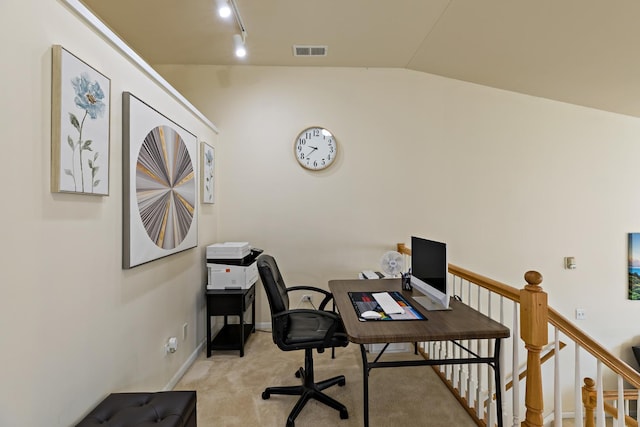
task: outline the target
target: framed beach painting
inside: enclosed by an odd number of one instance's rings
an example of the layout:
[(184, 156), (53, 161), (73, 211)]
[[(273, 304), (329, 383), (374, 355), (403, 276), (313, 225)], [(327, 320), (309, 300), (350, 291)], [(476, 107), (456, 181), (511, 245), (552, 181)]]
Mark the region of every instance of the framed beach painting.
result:
[(197, 137), (192, 134), (129, 92), (123, 92), (123, 268), (130, 268), (192, 248), (197, 246)]
[(633, 300), (640, 300), (640, 233), (629, 233), (628, 236), (628, 299)]
[(214, 148), (202, 141), (201, 146), (201, 157), (202, 161), (201, 168), (202, 173), (201, 182), (202, 203), (208, 204), (212, 204), (215, 202), (214, 193), (214, 187), (215, 181), (214, 177), (215, 165), (214, 161), (215, 157)]
[(59, 45), (53, 45), (52, 50), (52, 127), (51, 192), (58, 192), (104, 196), (109, 194), (110, 98), (110, 79)]

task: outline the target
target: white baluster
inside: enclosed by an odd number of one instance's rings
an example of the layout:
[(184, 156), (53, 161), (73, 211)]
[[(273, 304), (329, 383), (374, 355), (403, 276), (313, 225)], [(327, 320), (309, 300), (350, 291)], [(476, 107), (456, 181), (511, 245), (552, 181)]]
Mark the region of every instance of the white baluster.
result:
[(624, 397), (624, 393), (623, 380), (622, 376), (618, 375), (617, 378), (617, 387), (618, 391), (617, 408), (618, 418), (617, 423), (618, 427), (625, 427)]
[(513, 306), (512, 349), (512, 400), (513, 422), (512, 427), (516, 427), (520, 426), (520, 392), (519, 369), (520, 362), (519, 361), (519, 341), (516, 337), (517, 332), (513, 331), (519, 331), (519, 319), (518, 315), (519, 311), (519, 306), (518, 302), (514, 301)]
[(599, 360), (597, 360), (597, 368), (596, 391), (596, 427), (605, 427), (605, 418), (603, 396), (603, 383), (602, 362)]
[(553, 328), (555, 329), (554, 348), (555, 353), (554, 360), (554, 427), (562, 427), (562, 407), (561, 390), (560, 371), (561, 373), (560, 364), (560, 345), (559, 332), (558, 328)]
[(584, 418), (583, 409), (583, 403), (581, 399), (582, 395), (581, 393), (582, 383), (580, 364), (580, 347), (578, 343), (575, 343), (574, 366), (574, 398), (575, 396), (574, 404), (575, 408), (574, 423), (576, 427), (583, 427), (584, 423), (583, 416)]

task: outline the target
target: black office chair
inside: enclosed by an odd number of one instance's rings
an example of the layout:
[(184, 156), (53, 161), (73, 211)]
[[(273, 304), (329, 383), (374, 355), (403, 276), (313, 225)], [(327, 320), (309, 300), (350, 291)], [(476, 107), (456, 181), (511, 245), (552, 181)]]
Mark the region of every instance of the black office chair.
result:
[[(339, 411), (341, 419), (348, 419), (348, 411), (344, 405), (322, 392), (322, 390), (334, 385), (344, 386), (346, 382), (343, 375), (315, 383), (312, 350), (323, 352), (326, 348), (345, 347), (348, 343), (347, 335), (343, 332), (342, 321), (337, 313), (324, 310), (332, 295), (328, 291), (310, 286), (294, 286), (287, 288), (281, 275), (275, 260), (272, 256), (264, 254), (257, 258), (258, 270), (268, 298), (271, 312), (273, 341), (282, 351), (305, 350), (305, 366), (296, 372), (295, 376), (302, 379), (302, 385), (281, 387), (268, 387), (262, 394), (262, 399), (269, 399), (271, 394), (300, 395), (299, 399), (289, 415), (286, 423), (286, 427), (294, 427), (294, 420), (307, 402), (311, 399), (315, 399)], [(289, 309), (289, 298), (288, 293), (295, 290), (305, 290), (319, 292), (325, 296), (317, 310), (305, 309)]]

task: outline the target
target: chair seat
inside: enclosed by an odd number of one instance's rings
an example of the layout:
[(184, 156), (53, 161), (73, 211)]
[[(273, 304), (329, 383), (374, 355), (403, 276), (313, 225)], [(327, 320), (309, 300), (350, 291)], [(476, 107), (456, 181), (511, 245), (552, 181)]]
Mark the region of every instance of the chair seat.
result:
[[(295, 313), (290, 316), (286, 337), (284, 341), (286, 345), (296, 346), (297, 349), (317, 346), (317, 342), (321, 342), (325, 337), (329, 328), (333, 325), (334, 321), (311, 313)], [(343, 330), (343, 326), (332, 337), (330, 347), (343, 347), (348, 344), (348, 340)]]

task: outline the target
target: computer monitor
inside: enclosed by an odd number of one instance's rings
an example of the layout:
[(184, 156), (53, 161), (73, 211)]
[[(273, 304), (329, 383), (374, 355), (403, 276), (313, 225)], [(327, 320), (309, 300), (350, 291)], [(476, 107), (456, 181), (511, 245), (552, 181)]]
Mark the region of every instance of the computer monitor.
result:
[(411, 237), (411, 284), (413, 288), (419, 290), (425, 296), (415, 296), (412, 298), (422, 305), (428, 310), (445, 310), (449, 309), (450, 292), (447, 283), (448, 265), (446, 244), (413, 236)]

